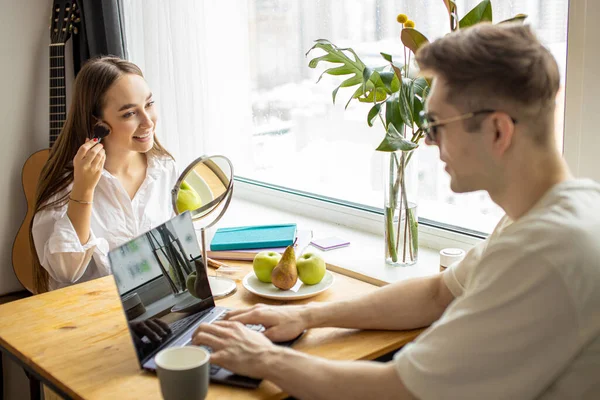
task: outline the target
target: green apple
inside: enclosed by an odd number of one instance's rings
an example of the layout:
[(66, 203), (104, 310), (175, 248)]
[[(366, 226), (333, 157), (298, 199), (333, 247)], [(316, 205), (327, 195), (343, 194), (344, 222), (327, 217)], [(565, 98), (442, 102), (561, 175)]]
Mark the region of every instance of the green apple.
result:
[(304, 284), (311, 285), (319, 283), (324, 277), (326, 270), (326, 264), (322, 257), (317, 254), (308, 252), (302, 255), (297, 259), (296, 264), (299, 278)]
[(273, 270), (277, 265), (282, 256), (278, 253), (273, 251), (262, 251), (257, 254), (254, 258), (253, 263), (253, 269), (255, 274), (260, 281), (266, 283), (271, 283), (271, 274)]
[(186, 286), (190, 294), (194, 297), (198, 297), (196, 294), (195, 289), (196, 275), (196, 271), (194, 271), (190, 273), (186, 279)]
[(202, 201), (198, 193), (190, 186), (183, 180), (177, 197), (176, 206), (179, 213), (182, 213), (188, 210), (196, 210), (202, 206)]

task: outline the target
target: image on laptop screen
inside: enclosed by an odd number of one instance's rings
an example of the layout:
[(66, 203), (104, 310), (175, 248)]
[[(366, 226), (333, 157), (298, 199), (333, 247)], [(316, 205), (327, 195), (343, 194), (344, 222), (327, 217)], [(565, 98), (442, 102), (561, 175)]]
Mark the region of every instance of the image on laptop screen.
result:
[(163, 276), (161, 269), (165, 269), (175, 284), (182, 284), (179, 280), (182, 276), (177, 272), (182, 272), (185, 278), (189, 272), (194, 270), (192, 260), (200, 258), (200, 250), (189, 213), (186, 212), (162, 224), (113, 250), (108, 254), (112, 270), (115, 277), (120, 294), (124, 295), (146, 284), (155, 279)]

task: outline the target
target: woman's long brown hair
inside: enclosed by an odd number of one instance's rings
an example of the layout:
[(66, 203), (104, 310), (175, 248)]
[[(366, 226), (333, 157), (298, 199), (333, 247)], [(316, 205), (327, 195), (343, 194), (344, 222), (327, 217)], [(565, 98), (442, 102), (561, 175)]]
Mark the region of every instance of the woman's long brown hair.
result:
[[(134, 63), (115, 57), (108, 57), (104, 56), (88, 61), (78, 74), (75, 80), (71, 105), (67, 118), (61, 132), (51, 150), (49, 158), (42, 171), (37, 188), (35, 207), (35, 213), (50, 207), (63, 207), (68, 201), (69, 192), (50, 202), (52, 197), (64, 191), (73, 181), (73, 160), (80, 146), (85, 143), (86, 138), (92, 138), (93, 127), (98, 119), (102, 119), (106, 92), (121, 77), (126, 74), (135, 74), (143, 77), (141, 70)], [(32, 234), (33, 217), (30, 227), (30, 241), (33, 263), (34, 288), (37, 293), (47, 292), (49, 288), (49, 275), (46, 269), (41, 266), (35, 247)], [(162, 155), (172, 157), (155, 138), (154, 144), (148, 155)]]

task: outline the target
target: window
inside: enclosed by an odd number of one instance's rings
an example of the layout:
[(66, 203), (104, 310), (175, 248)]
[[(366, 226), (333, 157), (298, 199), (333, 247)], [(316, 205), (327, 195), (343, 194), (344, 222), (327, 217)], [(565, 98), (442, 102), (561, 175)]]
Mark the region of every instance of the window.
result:
[[(417, 28), (431, 40), (448, 32), (448, 18), (442, 1), (408, 0), (253, 0), (224, 1), (219, 5), (205, 4), (213, 2), (124, 0), (126, 38), (131, 60), (142, 66), (153, 88), (159, 82), (159, 102), (176, 102), (178, 106), (169, 105), (169, 114), (160, 116), (167, 124), (179, 126), (192, 112), (201, 115), (203, 128), (193, 133), (203, 137), (201, 142), (193, 138), (183, 144), (177, 139), (182, 152), (193, 150), (195, 154), (220, 152), (232, 156), (237, 176), (369, 208), (382, 209), (384, 168), (383, 155), (374, 150), (384, 136), (381, 124), (370, 128), (365, 124), (369, 105), (352, 104), (344, 111), (344, 106), (351, 93), (340, 89), (336, 105), (332, 104), (331, 92), (337, 86), (334, 77), (326, 76), (317, 84), (317, 78), (325, 68), (310, 69), (305, 54), (315, 39), (326, 38), (340, 47), (352, 47), (367, 65), (385, 65), (378, 52), (391, 53), (395, 59), (402, 59), (402, 47), (399, 37), (400, 27), (394, 19), (402, 11), (417, 23)], [(438, 149), (423, 145), (418, 151), (419, 217), (460, 230), (490, 233), (503, 212), (482, 192), (457, 195), (450, 191), (448, 177), (438, 159)], [(526, 0), (518, 2), (495, 0), (493, 4), (494, 21), (500, 21), (520, 13), (528, 14), (528, 20), (557, 59), (564, 82), (565, 73), (568, 0)], [(562, 147), (564, 94), (557, 98), (557, 145)], [(456, 0), (460, 17), (477, 4), (480, 0)], [(182, 98), (178, 91), (185, 90), (182, 86), (194, 87), (196, 99), (190, 94)], [(162, 47), (153, 43), (166, 35), (170, 37)], [(176, 140), (169, 136), (162, 141), (177, 155), (170, 144)], [(180, 41), (190, 42), (190, 48), (175, 49)], [(192, 80), (177, 79), (182, 69)], [(178, 60), (171, 57), (177, 50), (183, 54)], [(191, 64), (197, 65), (200, 72), (188, 69)], [(191, 127), (177, 133), (190, 134)], [(158, 70), (156, 63), (169, 65)], [(176, 13), (181, 13), (183, 20), (174, 18)], [(234, 108), (241, 116), (231, 116)], [(153, 48), (159, 55), (149, 56)]]
[[(352, 47), (367, 65), (385, 65), (378, 52), (386, 52), (402, 60), (402, 47), (399, 38), (400, 27), (395, 20), (396, 13), (403, 12), (416, 22), (418, 29), (432, 39), (448, 32), (448, 17), (442, 1), (299, 1), (289, 0), (249, 0), (253, 124), (253, 149), (254, 163), (239, 171), (240, 175), (257, 180), (378, 208), (382, 207), (384, 166), (381, 155), (373, 150), (384, 136), (381, 124), (368, 128), (366, 118), (370, 105), (352, 104), (344, 111), (345, 102), (352, 93), (340, 90), (336, 106), (332, 104), (331, 92), (337, 85), (332, 77), (326, 76), (316, 85), (316, 79), (325, 68), (309, 69), (304, 54), (312, 45), (313, 39), (326, 38), (340, 47)], [(438, 159), (438, 149), (424, 145), (418, 150), (419, 202), (419, 216), (431, 220), (486, 233), (491, 231), (503, 213), (484, 192), (457, 195), (449, 190), (449, 179)], [(567, 0), (528, 0), (519, 2), (493, 1), (494, 21), (500, 21), (521, 13), (529, 14), (528, 19), (558, 61), (564, 81), (566, 53)], [(561, 93), (557, 113), (558, 145), (562, 146), (562, 122), (564, 97)], [(456, 1), (461, 17), (480, 1)]]

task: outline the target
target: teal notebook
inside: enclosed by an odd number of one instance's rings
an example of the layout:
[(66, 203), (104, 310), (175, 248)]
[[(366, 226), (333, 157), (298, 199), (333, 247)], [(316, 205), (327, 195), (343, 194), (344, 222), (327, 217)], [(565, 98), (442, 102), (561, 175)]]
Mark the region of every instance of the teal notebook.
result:
[(293, 244), (296, 237), (296, 223), (291, 224), (269, 225), (223, 228), (219, 228), (213, 237), (210, 246), (210, 251), (237, 250), (254, 249), (280, 247), (285, 247)]

